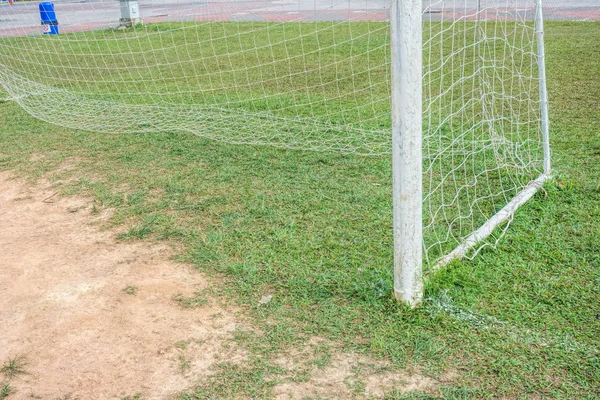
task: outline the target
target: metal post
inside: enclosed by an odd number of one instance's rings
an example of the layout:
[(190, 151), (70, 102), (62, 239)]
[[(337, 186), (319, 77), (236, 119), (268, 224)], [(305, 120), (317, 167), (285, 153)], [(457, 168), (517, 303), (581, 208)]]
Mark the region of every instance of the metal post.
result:
[(545, 175), (551, 175), (551, 162), (550, 158), (551, 154), (549, 138), (549, 126), (548, 99), (546, 81), (545, 53), (544, 44), (544, 32), (543, 9), (542, 0), (535, 0), (535, 26), (537, 38), (538, 67), (539, 81), (540, 106), (541, 110), (542, 132), (542, 140), (544, 156), (543, 171)]
[(421, 302), (423, 289), (422, 276), (423, 243), (422, 222), (422, 57), (422, 0), (392, 0), (391, 19), (392, 127), (393, 209), (394, 241), (394, 295), (400, 301), (408, 302), (412, 307)]

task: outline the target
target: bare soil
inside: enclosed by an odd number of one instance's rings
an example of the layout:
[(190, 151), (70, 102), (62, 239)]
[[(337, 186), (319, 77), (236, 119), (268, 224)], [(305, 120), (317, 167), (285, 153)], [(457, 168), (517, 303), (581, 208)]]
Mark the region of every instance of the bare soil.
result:
[[(0, 365), (13, 357), (24, 356), (26, 373), (11, 378), (12, 391), (8, 399), (171, 399), (200, 382), (212, 373), (214, 364), (225, 361), (243, 364), (247, 355), (232, 339), (234, 330), (250, 328), (240, 321), (240, 311), (221, 304), (209, 296), (206, 303), (191, 309), (184, 308), (175, 300), (178, 296), (191, 297), (209, 286), (208, 280), (188, 265), (172, 261), (172, 248), (156, 242), (125, 242), (116, 240), (116, 232), (101, 229), (102, 222), (109, 218), (110, 209), (94, 214), (91, 200), (79, 197), (61, 197), (49, 183), (42, 181), (35, 186), (14, 178), (7, 172), (0, 173)], [(307, 380), (283, 380), (272, 393), (276, 399), (382, 397), (391, 390), (436, 392), (441, 384), (451, 382), (455, 376), (448, 374), (436, 380), (415, 374), (403, 374), (383, 361), (342, 351), (335, 351), (329, 364), (323, 367), (309, 367), (307, 361), (324, 339), (315, 338), (303, 348), (280, 357), (276, 362), (290, 372), (308, 369)], [(8, 378), (0, 373), (0, 383)]]
[(145, 399), (166, 399), (189, 387), (211, 372), (210, 368), (215, 362), (243, 358), (243, 354), (234, 346), (222, 347), (237, 326), (233, 313), (211, 301), (199, 308), (183, 309), (172, 297), (179, 295), (189, 296), (207, 287), (206, 279), (187, 265), (170, 261), (171, 249), (157, 244), (116, 242), (114, 232), (102, 232), (96, 223), (104, 217), (91, 215), (91, 200), (73, 197), (61, 197), (47, 184), (32, 186), (10, 178), (9, 173), (0, 173), (0, 339), (0, 363), (24, 354), (27, 373), (14, 377), (11, 382), (15, 391), (10, 398), (45, 398), (117, 399), (142, 393)]

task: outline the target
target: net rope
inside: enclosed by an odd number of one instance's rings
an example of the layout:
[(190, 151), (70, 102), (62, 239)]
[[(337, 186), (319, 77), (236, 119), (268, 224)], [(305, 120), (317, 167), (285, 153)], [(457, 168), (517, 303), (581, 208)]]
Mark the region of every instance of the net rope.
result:
[[(0, 26), (0, 84), (9, 96), (34, 117), (65, 127), (116, 134), (181, 131), (232, 144), (267, 145), (298, 150), (331, 151), (368, 156), (389, 156), (391, 150), (389, 0), (287, 0), (277, 1), (201, 0), (140, 0), (140, 12), (143, 23), (132, 27), (119, 27), (119, 1), (55, 1), (60, 35), (42, 35), (37, 3), (0, 4), (2, 19), (8, 22)], [(506, 204), (541, 172), (543, 160), (533, 0), (425, 0), (423, 4), (423, 87), (424, 245), (429, 263), (443, 256)], [(505, 226), (495, 236), (500, 238)]]

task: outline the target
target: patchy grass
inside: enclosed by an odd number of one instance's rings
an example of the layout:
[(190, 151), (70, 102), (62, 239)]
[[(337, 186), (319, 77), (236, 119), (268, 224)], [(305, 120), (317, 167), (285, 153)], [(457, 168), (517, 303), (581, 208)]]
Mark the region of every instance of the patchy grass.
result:
[(2, 400), (8, 397), (12, 391), (12, 388), (8, 382), (0, 382), (0, 400)]
[(26, 359), (24, 355), (18, 355), (13, 358), (9, 358), (5, 361), (0, 369), (0, 373), (4, 374), (7, 378), (11, 379), (19, 375), (26, 374), (25, 365), (26, 367)]
[(181, 353), (178, 356), (178, 368), (180, 372), (180, 373), (184, 374), (191, 369), (191, 361), (187, 358), (185, 354)]
[(180, 340), (176, 342), (174, 346), (178, 349), (183, 350), (184, 350), (188, 347), (189, 343), (189, 342), (184, 340)]
[(128, 395), (120, 399), (123, 400), (139, 400), (143, 398), (143, 393), (137, 393), (133, 395)]
[(8, 379), (5, 381), (0, 381), (0, 400), (2, 400), (8, 397), (14, 391), (15, 387), (10, 384), (12, 380), (20, 375), (26, 374), (27, 372), (25, 368), (27, 364), (26, 359), (24, 355), (17, 355), (12, 358), (9, 357), (2, 365), (0, 369), (0, 374), (4, 375)]
[(199, 307), (207, 303), (208, 299), (208, 295), (206, 291), (195, 292), (192, 296), (185, 296), (181, 294), (176, 294), (178, 295), (173, 296), (173, 300), (178, 303), (181, 307), (186, 309), (195, 308)]
[[(186, 394), (182, 395), (181, 400), (203, 399), (210, 398), (238, 398), (242, 394), (250, 398), (268, 398), (270, 389), (274, 386), (274, 382), (266, 379), (270, 373), (269, 366), (257, 361), (258, 362), (243, 366), (228, 362), (224, 362), (215, 366), (215, 374), (210, 377), (192, 391)], [(280, 372), (275, 369), (275, 373)]]
[(128, 285), (123, 289), (123, 293), (124, 292), (129, 295), (134, 295), (136, 294), (138, 289), (137, 286), (132, 285)]
[[(592, 398), (600, 396), (599, 314), (600, 280), (600, 114), (597, 103), (600, 96), (600, 25), (596, 23), (556, 23), (547, 24), (547, 55), (555, 180), (521, 209), (498, 248), (485, 248), (475, 260), (456, 263), (432, 277), (426, 284), (425, 304), (413, 311), (392, 300), (392, 248), (390, 182), (390, 160), (326, 153), (304, 152), (216, 143), (191, 135), (168, 132), (148, 134), (109, 135), (65, 129), (32, 118), (14, 102), (0, 104), (0, 167), (34, 179), (43, 176), (56, 182), (63, 194), (83, 193), (94, 197), (96, 207), (116, 209), (110, 224), (130, 228), (122, 239), (172, 240), (182, 245), (181, 259), (194, 263), (200, 270), (219, 277), (219, 293), (230, 296), (248, 309), (258, 331), (240, 331), (235, 340), (248, 349), (250, 356), (245, 364), (220, 363), (212, 376), (181, 398), (236, 397), (267, 398), (285, 373), (274, 361), (282, 351), (303, 346), (316, 335), (349, 349), (390, 360), (395, 367), (435, 377), (452, 368), (458, 374), (452, 386), (441, 387), (434, 393), (389, 393), (389, 398), (456, 398), (517, 397)], [(327, 365), (330, 353), (322, 348), (310, 360), (313, 369)], [(202, 295), (175, 299), (185, 307), (205, 300)], [(69, 171), (57, 170), (57, 166), (74, 156), (77, 166)], [(256, 301), (267, 292), (274, 298), (263, 306)]]

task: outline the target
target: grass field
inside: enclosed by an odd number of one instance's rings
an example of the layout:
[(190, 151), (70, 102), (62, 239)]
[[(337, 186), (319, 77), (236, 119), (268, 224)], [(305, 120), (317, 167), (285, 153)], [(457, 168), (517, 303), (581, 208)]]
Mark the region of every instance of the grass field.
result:
[[(330, 150), (350, 154), (390, 157), (391, 132), (389, 24), (379, 22), (258, 23), (210, 22), (194, 24), (152, 24), (125, 30), (99, 30), (66, 35), (5, 38), (0, 44), (6, 54), (3, 80), (11, 83), (11, 94), (21, 98), (20, 104), (33, 116), (63, 126), (107, 133), (193, 133), (203, 137), (236, 144), (267, 144), (278, 147), (316, 151)], [(534, 94), (538, 85), (533, 23), (479, 24), (468, 22), (424, 23), (424, 80), (423, 160), (425, 197), (424, 242), (429, 263), (448, 253), (541, 173), (541, 152), (538, 96)]]
[[(600, 25), (596, 23), (549, 23), (547, 27), (547, 60), (551, 108), (553, 157), (556, 179), (523, 208), (496, 249), (485, 248), (475, 260), (454, 264), (427, 282), (425, 304), (417, 310), (408, 310), (392, 300), (392, 262), (390, 160), (386, 157), (367, 158), (333, 153), (305, 152), (217, 143), (185, 133), (109, 135), (61, 128), (32, 118), (13, 101), (0, 104), (0, 170), (10, 170), (34, 180), (43, 176), (55, 182), (64, 194), (92, 195), (97, 208), (115, 208), (111, 225), (128, 227), (121, 240), (168, 240), (181, 245), (181, 258), (218, 279), (214, 294), (230, 297), (246, 308), (257, 329), (239, 332), (236, 340), (250, 352), (246, 365), (221, 364), (213, 377), (181, 398), (245, 395), (251, 397), (269, 397), (272, 386), (286, 373), (274, 363), (278, 355), (319, 336), (336, 343), (336, 349), (323, 349), (324, 354), (350, 349), (390, 360), (398, 370), (408, 370), (435, 377), (451, 371), (457, 376), (437, 393), (390, 393), (388, 398), (453, 398), (516, 397), (595, 398), (600, 396), (600, 224), (600, 111), (597, 104), (600, 96)], [(274, 298), (267, 306), (258, 306), (257, 299), (269, 292)], [(331, 358), (321, 356), (310, 368), (321, 368)], [(67, 162), (72, 168), (57, 168)]]

